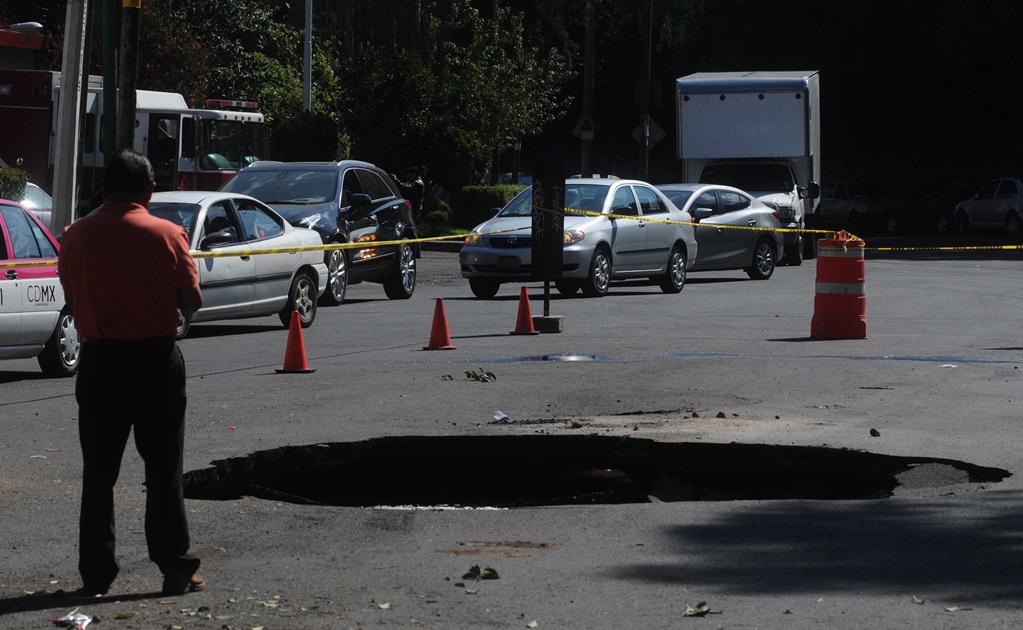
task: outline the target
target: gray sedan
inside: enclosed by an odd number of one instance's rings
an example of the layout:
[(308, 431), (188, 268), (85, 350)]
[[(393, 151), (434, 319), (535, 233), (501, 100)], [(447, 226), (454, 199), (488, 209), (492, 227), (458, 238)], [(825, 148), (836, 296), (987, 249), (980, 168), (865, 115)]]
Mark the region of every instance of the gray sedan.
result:
[[(687, 271), (696, 259), (697, 247), (690, 216), (677, 208), (660, 192), (646, 182), (620, 179), (573, 178), (565, 181), (565, 202), (563, 267), (553, 280), (560, 293), (570, 295), (581, 289), (586, 296), (606, 295), (612, 280), (647, 278), (657, 282), (664, 293), (678, 293), (684, 288)], [(461, 274), (469, 280), (472, 293), (480, 298), (494, 298), (502, 283), (530, 281), (531, 277), (532, 192), (528, 187), (489, 220), (475, 227), (467, 237), (460, 253)]]
[(322, 246), (322, 241), (316, 231), (291, 225), (272, 209), (252, 197), (235, 193), (174, 191), (155, 193), (149, 206), (150, 213), (178, 224), (185, 229), (193, 252), (209, 252), (215, 256), (196, 258), (204, 304), (198, 312), (183, 314), (177, 334), (178, 338), (186, 336), (190, 323), (278, 314), (284, 327), (290, 325), (292, 311), (297, 311), (302, 328), (310, 326), (315, 319), (317, 299), (326, 289), (328, 275), (322, 251), (313, 250), (290, 253), (251, 253), (260, 250)]
[(675, 205), (693, 216), (695, 223), (695, 235), (700, 254), (691, 271), (743, 269), (753, 279), (766, 280), (773, 275), (779, 251), (783, 251), (783, 235), (776, 230), (782, 226), (777, 212), (742, 190), (726, 186), (699, 184), (667, 184), (657, 186)]

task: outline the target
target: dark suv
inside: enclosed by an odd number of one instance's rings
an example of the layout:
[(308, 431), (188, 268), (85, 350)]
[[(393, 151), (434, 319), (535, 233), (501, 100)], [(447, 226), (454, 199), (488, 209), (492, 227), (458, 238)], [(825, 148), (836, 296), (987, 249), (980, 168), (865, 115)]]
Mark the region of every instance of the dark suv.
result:
[(219, 190), (251, 195), (272, 207), (293, 225), (310, 228), (319, 232), (324, 243), (366, 243), (365, 247), (326, 250), (325, 260), (329, 273), (327, 289), (319, 300), (325, 305), (337, 305), (343, 301), (348, 285), (366, 281), (381, 282), (387, 296), (392, 299), (406, 299), (412, 296), (416, 282), (416, 260), (419, 255), (418, 245), (414, 242), (374, 247), (373, 243), (417, 238), (411, 206), (401, 195), (395, 183), (386, 172), (370, 163), (352, 160), (336, 162), (257, 162), (237, 172)]

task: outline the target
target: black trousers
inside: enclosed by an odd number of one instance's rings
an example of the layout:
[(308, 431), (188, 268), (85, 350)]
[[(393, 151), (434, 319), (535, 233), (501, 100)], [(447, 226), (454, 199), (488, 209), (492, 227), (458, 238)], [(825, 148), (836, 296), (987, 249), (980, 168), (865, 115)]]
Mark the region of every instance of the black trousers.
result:
[(179, 348), (169, 339), (161, 342), (139, 343), (83, 342), (76, 385), (76, 396), (79, 406), (79, 433), (83, 459), (83, 481), (80, 522), (79, 571), (86, 587), (105, 592), (120, 569), (115, 554), (115, 527), (113, 494), (128, 436), (133, 428), (136, 449), (144, 461), (146, 494), (145, 533), (150, 558), (163, 573), (181, 573), (190, 575), (198, 569), (200, 560), (189, 554), (190, 543), (183, 494), (183, 451), (186, 399), (184, 362)]

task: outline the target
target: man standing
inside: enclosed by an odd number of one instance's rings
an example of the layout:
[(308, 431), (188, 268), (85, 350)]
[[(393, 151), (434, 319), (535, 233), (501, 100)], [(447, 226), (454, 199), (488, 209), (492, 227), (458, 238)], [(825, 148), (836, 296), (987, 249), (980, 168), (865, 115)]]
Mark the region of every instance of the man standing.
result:
[(163, 574), (163, 594), (176, 595), (201, 589), (203, 581), (197, 572), (200, 561), (189, 553), (190, 544), (183, 494), (183, 449), (186, 400), (184, 360), (174, 338), (178, 325), (178, 309), (195, 312), (202, 304), (195, 261), (190, 256), (186, 233), (173, 223), (150, 215), (147, 209), (155, 184), (153, 167), (144, 155), (123, 149), (112, 158), (104, 174), (104, 204), (96, 211), (72, 224), (62, 237), (58, 264), (59, 276), (75, 317), (76, 327), (83, 340), (76, 386), (83, 465), (79, 552), (79, 571), (87, 594), (105, 594), (120, 569), (116, 558), (113, 491), (128, 437), (133, 428), (136, 448), (144, 461), (146, 493), (145, 532), (149, 556)]

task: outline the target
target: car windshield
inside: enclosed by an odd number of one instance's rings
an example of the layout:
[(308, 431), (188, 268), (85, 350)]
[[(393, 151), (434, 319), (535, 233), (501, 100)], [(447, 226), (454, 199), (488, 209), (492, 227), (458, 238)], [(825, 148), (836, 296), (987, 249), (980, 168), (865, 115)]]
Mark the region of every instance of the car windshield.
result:
[(198, 204), (174, 202), (151, 202), (148, 209), (150, 214), (170, 221), (184, 228), (188, 234), (190, 242), (191, 241), (196, 220), (201, 208)]
[[(601, 212), (609, 189), (607, 186), (592, 184), (577, 184), (567, 183), (565, 190), (565, 214), (582, 214), (592, 212)], [(507, 205), (506, 205), (497, 216), (502, 217), (515, 217), (532, 216), (532, 188), (526, 188)]]
[(335, 171), (315, 170), (242, 170), (236, 174), (222, 187), (223, 191), (245, 194), (269, 204), (319, 204), (337, 198), (338, 175)]
[(734, 164), (712, 164), (705, 167), (700, 177), (700, 183), (726, 185), (750, 192), (792, 192), (794, 185), (790, 169), (783, 164), (732, 163)]

